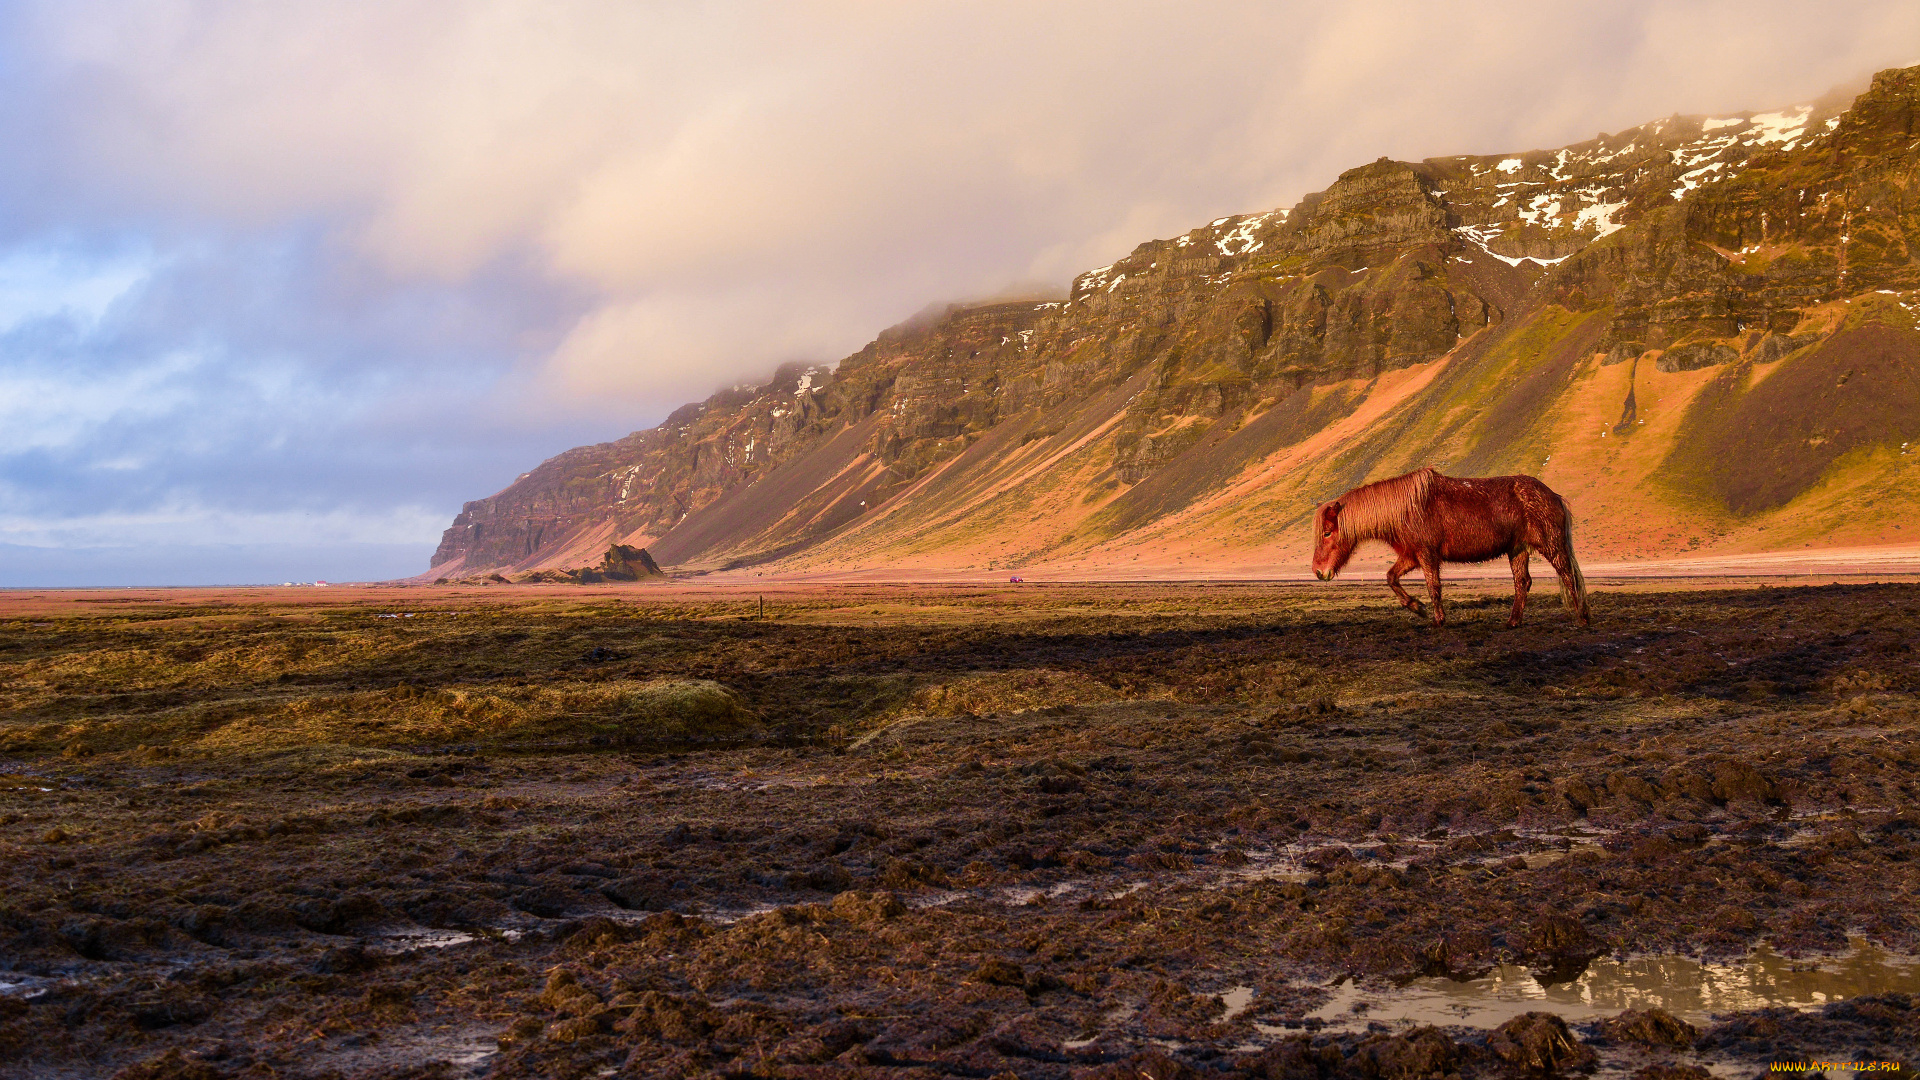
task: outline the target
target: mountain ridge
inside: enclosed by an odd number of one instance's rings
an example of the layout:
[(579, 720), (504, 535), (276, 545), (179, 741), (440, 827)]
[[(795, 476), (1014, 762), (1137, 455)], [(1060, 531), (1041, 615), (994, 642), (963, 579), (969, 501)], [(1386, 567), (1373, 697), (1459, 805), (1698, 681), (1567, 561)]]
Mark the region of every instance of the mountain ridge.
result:
[(490, 498), (468, 503), (441, 540), (429, 577), (590, 565), (611, 542), (647, 547), (668, 566), (800, 573), (865, 566), (983, 569), (1270, 562), (1275, 547), (1301, 547), (1313, 502), (1354, 484), (1429, 463), (1463, 473), (1534, 471), (1572, 500), (1585, 553), (1604, 557), (1912, 541), (1914, 443), (1920, 443), (1920, 205), (1915, 186), (1920, 67), (1881, 72), (1858, 98), (1727, 117), (1671, 117), (1554, 150), (1369, 163), (1286, 209), (1224, 217), (1075, 277), (1065, 300), (961, 306), (889, 329), (837, 365), (785, 365), (767, 384), (726, 389), (643, 432), (556, 455)]

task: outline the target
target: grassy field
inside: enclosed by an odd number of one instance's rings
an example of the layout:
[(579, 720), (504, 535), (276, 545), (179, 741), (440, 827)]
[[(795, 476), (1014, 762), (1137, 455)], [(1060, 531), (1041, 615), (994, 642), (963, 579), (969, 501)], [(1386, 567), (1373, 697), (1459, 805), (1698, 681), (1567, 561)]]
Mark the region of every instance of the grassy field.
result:
[(1435, 632), (1392, 607), (1379, 587), (1236, 585), (770, 587), (761, 593), (688, 587), (19, 592), (0, 597), (0, 1076), (1121, 1076), (1494, 1075), (1519, 1068), (1729, 1065), (1920, 1045), (1916, 987), (1787, 1017), (1726, 1016), (1677, 1039), (1622, 1023), (1549, 1030), (1323, 1026), (1333, 979), (1468, 978), (1510, 964), (1564, 980), (1606, 955), (1741, 956), (1760, 942), (1794, 956), (1841, 952), (1856, 938), (1898, 953), (1918, 952), (1920, 586), (1886, 585), (1603, 592), (1590, 633), (1542, 601), (1520, 631), (1505, 630), (1506, 597), (1484, 585), (1455, 589), (1451, 625)]

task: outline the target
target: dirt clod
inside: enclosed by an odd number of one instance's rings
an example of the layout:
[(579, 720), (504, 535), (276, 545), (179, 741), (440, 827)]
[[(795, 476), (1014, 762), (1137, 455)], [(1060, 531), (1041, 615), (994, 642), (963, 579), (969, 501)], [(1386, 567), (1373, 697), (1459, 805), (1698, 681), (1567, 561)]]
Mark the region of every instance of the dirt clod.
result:
[(1600, 1028), (1603, 1035), (1610, 1040), (1633, 1043), (1645, 1046), (1684, 1048), (1690, 1046), (1698, 1036), (1698, 1029), (1657, 1007), (1643, 1010), (1627, 1010), (1601, 1023)]
[(1509, 1065), (1530, 1073), (1547, 1075), (1590, 1070), (1596, 1063), (1596, 1055), (1570, 1031), (1564, 1020), (1555, 1014), (1535, 1011), (1526, 1013), (1502, 1024), (1489, 1037), (1487, 1044), (1489, 1050)]

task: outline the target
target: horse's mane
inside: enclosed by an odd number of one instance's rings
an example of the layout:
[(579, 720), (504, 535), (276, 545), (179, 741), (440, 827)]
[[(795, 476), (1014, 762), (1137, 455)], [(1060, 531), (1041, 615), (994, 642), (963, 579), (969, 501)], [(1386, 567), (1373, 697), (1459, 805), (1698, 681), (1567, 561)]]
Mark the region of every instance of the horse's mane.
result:
[(1339, 528), (1342, 533), (1355, 540), (1385, 537), (1397, 531), (1423, 504), (1437, 472), (1429, 466), (1407, 474), (1358, 487), (1340, 497)]

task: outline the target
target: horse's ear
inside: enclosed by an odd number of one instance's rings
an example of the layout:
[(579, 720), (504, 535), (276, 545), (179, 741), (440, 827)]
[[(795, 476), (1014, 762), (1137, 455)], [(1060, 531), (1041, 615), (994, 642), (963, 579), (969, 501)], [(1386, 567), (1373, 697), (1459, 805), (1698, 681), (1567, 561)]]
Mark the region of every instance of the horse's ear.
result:
[(1322, 520), (1326, 530), (1331, 530), (1337, 525), (1338, 515), (1341, 509), (1341, 503), (1337, 500), (1327, 503), (1324, 507), (1322, 513)]

